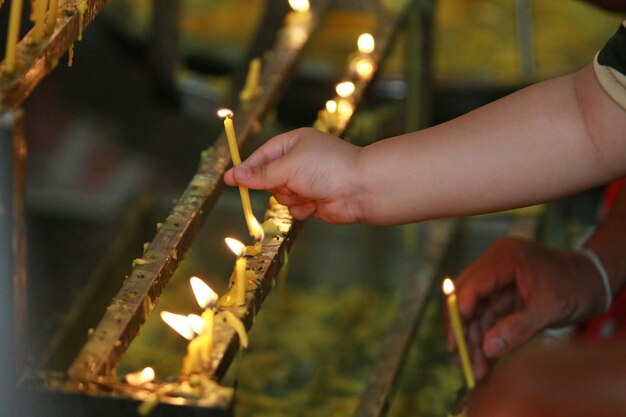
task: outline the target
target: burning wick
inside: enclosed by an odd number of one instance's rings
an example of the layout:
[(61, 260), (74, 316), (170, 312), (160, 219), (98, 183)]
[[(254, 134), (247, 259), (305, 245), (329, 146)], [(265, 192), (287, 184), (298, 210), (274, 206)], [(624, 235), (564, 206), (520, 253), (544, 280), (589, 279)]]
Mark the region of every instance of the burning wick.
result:
[(152, 367), (147, 367), (143, 369), (143, 370), (128, 374), (124, 377), (127, 383), (134, 386), (138, 386), (154, 380), (155, 378), (155, 373)]
[[(217, 116), (223, 119), (224, 126), (233, 165), (236, 167), (241, 164), (241, 160), (239, 152), (238, 145), (232, 120), (233, 114), (232, 110), (225, 108), (217, 110)], [(251, 225), (252, 219), (254, 217), (253, 213), (248, 188), (239, 185), (239, 189), (244, 213), (250, 236), (255, 236)]]
[(448, 278), (446, 278), (443, 283), (443, 291), (446, 296), (450, 322), (457, 342), (457, 346), (468, 390), (471, 389), (475, 386), (475, 379), (469, 357), (461, 323), (456, 297), (454, 284), (452, 280)]
[(234, 284), (235, 286), (235, 302), (237, 306), (244, 305), (246, 301), (245, 297), (246, 291), (245, 278), (246, 260), (243, 256), (245, 253), (245, 245), (241, 242), (235, 239), (227, 238), (224, 240), (231, 250), (237, 257), (234, 274), (235, 274)]

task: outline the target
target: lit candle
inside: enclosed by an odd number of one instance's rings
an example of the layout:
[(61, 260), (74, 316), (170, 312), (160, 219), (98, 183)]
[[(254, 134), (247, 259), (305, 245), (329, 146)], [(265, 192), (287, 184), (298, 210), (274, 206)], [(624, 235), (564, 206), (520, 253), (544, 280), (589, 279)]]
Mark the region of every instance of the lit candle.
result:
[(355, 70), (359, 79), (362, 80), (367, 80), (371, 78), (374, 72), (374, 65), (369, 57), (363, 57), (357, 59), (355, 63)]
[(35, 20), (35, 24), (32, 37), (34, 42), (41, 42), (43, 38), (45, 31), (45, 15), (48, 5), (48, 0), (36, 0), (35, 5), (35, 15), (34, 13)]
[(359, 36), (357, 43), (357, 47), (359, 52), (363, 54), (370, 54), (374, 51), (375, 47), (375, 41), (372, 35), (368, 33), (364, 33)]
[(10, 8), (10, 17), (7, 35), (4, 65), (4, 71), (8, 73), (12, 73), (15, 71), (16, 63), (16, 50), (20, 28), (21, 19), (23, 2), (22, 0), (12, 0)]
[(262, 63), (260, 58), (255, 58), (250, 61), (248, 73), (246, 78), (246, 82), (244, 88), (241, 92), (239, 98), (244, 102), (249, 102), (255, 99), (262, 93), (262, 89), (260, 85), (261, 67), (261, 63)]
[(56, 22), (58, 14), (58, 4), (59, 0), (50, 0), (50, 2), (47, 19), (46, 24), (46, 30), (51, 34), (56, 24)]
[(345, 81), (336, 85), (336, 92), (339, 97), (344, 98), (348, 98), (353, 94), (355, 90), (355, 86), (353, 82), (349, 81)]
[(246, 280), (245, 276), (246, 260), (243, 256), (245, 252), (245, 245), (236, 239), (226, 238), (225, 241), (229, 247), (237, 257), (234, 273), (235, 299), (235, 305), (240, 306), (245, 305), (246, 301), (245, 297), (246, 291)]
[(264, 229), (254, 216), (251, 220), (251, 224), (254, 238), (255, 242), (253, 246), (246, 246), (245, 255), (256, 256), (262, 252), (263, 242), (265, 235)]
[[(232, 161), (235, 167), (241, 165), (241, 160), (240, 156), (232, 118), (234, 113), (230, 109), (222, 108), (217, 111), (218, 117), (223, 118), (223, 121), (228, 143)], [(239, 186), (240, 193), (244, 214), (246, 222), (250, 235), (254, 237), (254, 232), (252, 228), (252, 218), (254, 217), (253, 213), (248, 188), (241, 186)]]
[(443, 283), (443, 291), (447, 298), (447, 303), (449, 315), (450, 323), (457, 342), (457, 346), (466, 382), (468, 389), (472, 389), (475, 385), (475, 380), (464, 337), (459, 313), (457, 303), (454, 285), (451, 279), (446, 278)]
[(203, 371), (202, 350), (202, 340), (198, 338), (194, 338), (195, 334), (190, 324), (187, 316), (175, 314), (166, 311), (162, 311), (161, 316), (162, 320), (166, 323), (182, 336), (186, 339), (190, 341), (187, 347), (187, 353), (183, 361), (182, 373), (187, 375), (193, 373)]
[(154, 369), (150, 367), (143, 368), (143, 370), (127, 374), (125, 377), (126, 382), (131, 385), (135, 386), (139, 386), (152, 381), (155, 379), (155, 374)]
[(218, 298), (216, 293), (203, 281), (197, 277), (190, 277), (190, 283), (196, 300), (201, 308), (205, 309), (201, 317), (194, 315), (187, 316), (190, 325), (195, 332), (199, 334), (198, 338), (200, 341), (200, 353), (201, 359), (206, 368), (210, 367), (213, 344), (214, 311), (213, 309)]
[(293, 11), (289, 13), (286, 17), (286, 23), (291, 24), (304, 23), (310, 19), (310, 4), (308, 0), (288, 0), (289, 4)]

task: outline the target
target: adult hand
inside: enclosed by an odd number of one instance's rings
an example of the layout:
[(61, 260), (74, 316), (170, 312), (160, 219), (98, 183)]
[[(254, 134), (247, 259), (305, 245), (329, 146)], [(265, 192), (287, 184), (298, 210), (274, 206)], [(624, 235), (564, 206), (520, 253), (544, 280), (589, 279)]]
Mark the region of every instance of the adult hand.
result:
[(311, 216), (317, 217), (329, 223), (341, 224), (358, 222), (361, 218), (358, 194), (360, 177), (357, 172), (357, 164), (360, 148), (318, 130), (310, 128), (302, 128), (276, 136), (262, 146), (238, 167), (231, 169), (225, 173), (224, 178), (227, 185), (241, 185), (249, 188), (269, 190), (280, 203), (288, 206), (291, 213), (296, 219), (304, 219)]
[[(467, 327), (468, 347), (477, 379), (482, 379), (488, 371), (489, 360), (499, 357), (525, 342), (540, 331), (548, 327), (571, 324), (600, 313), (604, 310), (605, 295), (600, 276), (591, 261), (578, 252), (553, 250), (530, 241), (514, 238), (497, 240), (486, 252), (460, 274), (455, 281), (460, 314)], [(454, 339), (449, 331), (448, 336), (448, 345), (454, 350)]]

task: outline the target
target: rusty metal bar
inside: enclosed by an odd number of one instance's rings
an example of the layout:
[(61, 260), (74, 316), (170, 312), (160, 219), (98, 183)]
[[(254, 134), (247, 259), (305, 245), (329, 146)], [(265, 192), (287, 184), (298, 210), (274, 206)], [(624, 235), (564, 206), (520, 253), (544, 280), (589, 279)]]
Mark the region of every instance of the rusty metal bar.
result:
[(1, 363), (6, 371), (0, 378), (0, 398), (8, 400), (2, 404), (11, 404), (11, 394), (15, 388), (15, 382), (23, 372), (27, 358), (28, 336), (28, 316), (26, 276), (26, 238), (25, 215), (25, 166), (26, 148), (23, 127), (23, 113), (21, 109), (0, 112), (0, 282), (0, 303), (1, 307), (0, 328), (2, 335), (0, 342)]
[(401, 366), (404, 361), (414, 333), (420, 321), (428, 300), (429, 295), (440, 271), (447, 251), (459, 222), (454, 221), (434, 222), (428, 224), (428, 237), (426, 241), (426, 253), (421, 261), (417, 272), (410, 280), (403, 292), (404, 296), (401, 300), (393, 320), (387, 337), (382, 345), (371, 376), (367, 385), (362, 394), (354, 416), (359, 417), (378, 417), (384, 415), (388, 401)]
[[(78, 39), (79, 33), (80, 13), (76, 10), (77, 0), (60, 0), (58, 19), (52, 32), (40, 43), (34, 43), (32, 36), (33, 30), (29, 31), (20, 41), (17, 46), (16, 57), (16, 70), (12, 73), (7, 73), (2, 65), (0, 69), (0, 108), (13, 108), (18, 107), (24, 102), (37, 86), (57, 65), (60, 59), (66, 52), (72, 43)], [(97, 15), (108, 0), (86, 0), (87, 7), (82, 20), (83, 30)]]
[[(222, 175), (231, 165), (226, 138), (222, 133), (214, 146), (203, 153), (199, 168), (173, 209), (109, 307), (101, 321), (68, 371), (71, 378), (79, 380), (93, 380), (96, 376), (110, 374), (130, 343), (139, 331), (141, 325), (154, 307), (156, 301), (200, 229), (205, 219), (221, 194), (223, 186)], [(312, 9), (311, 19), (300, 20), (284, 29), (262, 74), (261, 81), (263, 92), (255, 101), (242, 105), (236, 111), (234, 121), (240, 145), (245, 145), (261, 132), (261, 123), (279, 97), (306, 42), (318, 25), (321, 13), (326, 9), (327, 1), (318, 1)], [(290, 36), (295, 30), (298, 34), (297, 38)]]

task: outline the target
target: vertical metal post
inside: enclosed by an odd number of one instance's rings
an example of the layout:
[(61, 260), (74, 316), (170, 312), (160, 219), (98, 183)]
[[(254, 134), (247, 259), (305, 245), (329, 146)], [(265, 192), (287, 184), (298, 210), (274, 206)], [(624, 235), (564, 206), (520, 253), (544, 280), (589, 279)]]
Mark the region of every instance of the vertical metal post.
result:
[(413, 131), (428, 126), (430, 119), (432, 72), (432, 43), (434, 0), (414, 0), (409, 7), (407, 19), (407, 32), (405, 65), (407, 90), (406, 101), (405, 125), (407, 131)]
[(535, 77), (536, 73), (536, 63), (534, 51), (532, 15), (532, 9), (531, 0), (515, 0), (517, 36), (520, 65), (523, 77), (527, 79), (531, 79)]
[(25, 209), (25, 163), (26, 150), (23, 127), (23, 114), (21, 110), (6, 110), (0, 112), (0, 355), (3, 370), (0, 377), (0, 397), (6, 396), (4, 404), (10, 404), (17, 379), (23, 370), (27, 355), (28, 318), (27, 313)]
[[(406, 49), (405, 58), (406, 86), (405, 127), (407, 132), (414, 131), (426, 127), (430, 124), (431, 113), (432, 57), (432, 40), (433, 24), (434, 0), (413, 0), (408, 9), (406, 28)], [(417, 252), (419, 228), (417, 224), (410, 224), (403, 227), (405, 253), (409, 254)]]
[(164, 99), (177, 104), (179, 99), (175, 81), (176, 66), (178, 61), (178, 51), (180, 7), (180, 0), (152, 0), (151, 41), (149, 44), (149, 63), (154, 85), (152, 86), (157, 97)]

